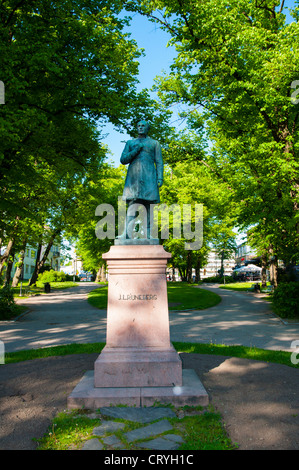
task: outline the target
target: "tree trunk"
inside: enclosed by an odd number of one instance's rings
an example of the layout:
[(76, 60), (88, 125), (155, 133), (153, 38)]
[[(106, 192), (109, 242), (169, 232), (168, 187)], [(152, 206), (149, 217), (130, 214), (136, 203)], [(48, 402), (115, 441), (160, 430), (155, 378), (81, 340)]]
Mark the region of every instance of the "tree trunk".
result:
[(14, 239), (10, 239), (8, 243), (5, 250), (4, 254), (1, 256), (0, 261), (0, 277), (2, 273), (4, 268), (5, 263), (8, 261), (10, 254), (14, 245), (15, 240)]
[(98, 282), (100, 282), (101, 276), (101, 266), (100, 266), (97, 272), (95, 281)]
[(179, 267), (178, 269), (180, 274), (181, 280), (182, 282), (186, 282), (187, 278), (186, 277), (186, 273)]
[(262, 287), (266, 287), (267, 281), (267, 272), (266, 274), (267, 266), (267, 256), (268, 255), (264, 254), (262, 256), (262, 269), (261, 273)]
[(271, 244), (269, 248), (270, 258), (270, 280), (272, 285), (276, 288), (278, 284), (277, 281), (277, 256), (275, 255), (274, 254), (273, 246)]
[(106, 272), (106, 265), (104, 262), (99, 268), (96, 275), (96, 282), (105, 282), (107, 281)]
[(199, 255), (197, 259), (196, 265), (195, 268), (195, 283), (199, 283), (200, 281), (200, 277), (201, 261), (201, 256)]
[(19, 222), (20, 219), (19, 216), (16, 216), (16, 220), (12, 234), (12, 237), (9, 241), (6, 247), (4, 254), (1, 256), (0, 257), (0, 277), (2, 274), (4, 266), (8, 259), (10, 255), (12, 249), (14, 245), (16, 236), (17, 229)]
[(5, 286), (8, 286), (10, 282), (11, 278), (11, 273), (14, 261), (15, 254), (11, 249), (11, 251), (10, 255), (8, 259), (6, 272), (5, 275)]
[(186, 274), (188, 284), (193, 282), (192, 275), (192, 252), (190, 249), (187, 254), (187, 270), (186, 268), (187, 273)]
[(101, 282), (105, 282), (107, 281), (106, 272), (106, 263), (103, 263), (101, 267), (101, 275), (100, 280)]
[(224, 275), (224, 251), (222, 251), (221, 254), (221, 264), (220, 273), (220, 277), (223, 277)]
[(42, 244), (40, 243), (39, 242), (38, 246), (35, 265), (34, 271), (32, 275), (28, 285), (31, 286), (36, 283), (36, 282), (38, 275), (38, 266), (40, 261), (40, 257), (42, 248)]
[(35, 269), (33, 273), (29, 282), (29, 286), (36, 284), (37, 279), (42, 267), (43, 267), (46, 261), (49, 254), (50, 250), (53, 245), (55, 238), (61, 233), (61, 229), (56, 229), (53, 233), (41, 260), (39, 260), (41, 251), (41, 244), (39, 244), (39, 245), (36, 262)]
[(18, 265), (15, 272), (12, 284), (12, 287), (17, 287), (21, 276), (24, 264), (25, 253), (27, 241), (27, 239), (24, 239), (23, 242), (22, 247), (20, 252), (20, 256), (19, 260)]

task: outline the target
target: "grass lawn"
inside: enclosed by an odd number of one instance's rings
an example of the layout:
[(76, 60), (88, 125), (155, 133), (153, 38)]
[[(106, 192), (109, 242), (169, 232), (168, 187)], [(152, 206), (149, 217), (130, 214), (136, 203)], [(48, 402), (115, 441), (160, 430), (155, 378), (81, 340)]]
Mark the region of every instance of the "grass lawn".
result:
[[(213, 410), (212, 405), (205, 408), (199, 407), (186, 407), (179, 409), (174, 409), (177, 415), (182, 409), (185, 415), (183, 418), (175, 417), (167, 419), (173, 427), (171, 434), (176, 434), (181, 436), (184, 442), (178, 450), (231, 450), (237, 448), (237, 444), (232, 443), (224, 427), (221, 415)], [(76, 410), (74, 411), (65, 411), (58, 414), (54, 419), (48, 431), (41, 439), (37, 440), (39, 445), (37, 450), (73, 450), (80, 449), (88, 439), (97, 437), (92, 434), (93, 429), (101, 424), (101, 420), (106, 418), (97, 413), (97, 418), (90, 419), (83, 410)], [(113, 434), (122, 442), (122, 449), (127, 450), (141, 450), (133, 443), (128, 443), (125, 437), (125, 433), (139, 428), (143, 428), (145, 424), (136, 423), (122, 419), (118, 419), (117, 421), (124, 423), (125, 427), (121, 430), (111, 433), (107, 432), (106, 436)], [(104, 445), (104, 451), (110, 448), (106, 445)]]
[[(18, 287), (12, 288), (13, 292), (14, 292), (14, 296), (16, 299), (27, 298), (30, 296), (28, 295), (40, 294), (44, 293), (44, 283), (37, 281), (36, 286), (34, 286), (28, 287), (29, 281), (26, 281), (22, 283), (22, 294), (20, 297), (20, 283)], [(67, 281), (63, 282), (52, 282), (50, 283), (51, 287), (51, 289), (65, 289), (76, 286), (77, 284), (76, 282), (70, 281)], [(30, 293), (26, 294), (26, 290), (30, 289)]]
[[(261, 282), (257, 281), (253, 281), (255, 282), (243, 282), (229, 283), (224, 285), (220, 285), (218, 286), (222, 289), (234, 290), (239, 291), (248, 291), (253, 285), (257, 283), (261, 284)], [(271, 282), (267, 282), (267, 286), (269, 286)]]
[[(238, 346), (218, 345), (211, 343), (206, 344), (202, 343), (180, 342), (173, 342), (172, 344), (178, 352), (202, 354), (207, 354), (229, 356), (262, 361), (267, 362), (283, 364), (292, 367), (299, 368), (299, 364), (293, 364), (291, 361), (291, 352), (284, 351), (268, 350), (254, 347)], [(101, 343), (73, 344), (18, 351), (9, 353), (5, 353), (5, 364), (20, 362), (24, 361), (55, 356), (61, 356), (73, 354), (87, 354), (100, 353), (106, 344), (102, 342)]]
[[(221, 297), (217, 294), (194, 286), (187, 283), (178, 282), (168, 283), (167, 284), (169, 308), (171, 310), (194, 309), (204, 309), (212, 307), (216, 305), (221, 301)], [(88, 298), (90, 304), (100, 309), (107, 309), (107, 297), (108, 287), (104, 286), (89, 293)]]

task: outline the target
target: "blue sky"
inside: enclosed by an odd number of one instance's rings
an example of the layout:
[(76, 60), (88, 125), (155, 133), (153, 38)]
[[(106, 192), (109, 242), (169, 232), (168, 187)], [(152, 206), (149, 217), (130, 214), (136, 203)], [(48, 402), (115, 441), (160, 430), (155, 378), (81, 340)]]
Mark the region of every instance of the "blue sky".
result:
[[(140, 83), (139, 90), (146, 88), (150, 89), (153, 85), (154, 79), (157, 75), (162, 75), (163, 71), (168, 72), (171, 64), (176, 53), (173, 47), (166, 47), (171, 35), (161, 30), (158, 26), (151, 22), (146, 18), (136, 13), (132, 18), (131, 25), (128, 31), (132, 33), (132, 38), (136, 40), (139, 48), (143, 48), (146, 56), (140, 57), (139, 76)], [(102, 132), (108, 134), (106, 138), (102, 139), (103, 143), (107, 145), (112, 153), (107, 159), (117, 167), (120, 163), (120, 158), (125, 142), (130, 137), (126, 135), (114, 130), (112, 125), (107, 124), (104, 128)], [(294, 8), (295, 0), (285, 0), (285, 13), (287, 16), (287, 21), (290, 22), (293, 20), (288, 13), (287, 8)]]
[[(160, 29), (146, 18), (136, 13), (132, 18), (130, 30), (132, 34), (131, 38), (136, 40), (138, 47), (144, 49), (145, 55), (139, 58), (139, 79), (140, 83), (137, 89), (140, 91), (145, 88), (149, 89), (153, 86), (154, 78), (158, 75), (162, 75), (163, 71), (168, 71), (175, 55), (175, 50), (171, 47), (166, 47), (171, 36)], [(117, 167), (120, 162), (120, 157), (124, 147), (124, 143), (129, 137), (125, 134), (120, 133), (114, 130), (112, 125), (107, 125), (102, 131), (110, 134), (103, 141), (110, 149), (113, 154), (109, 159), (113, 161)]]

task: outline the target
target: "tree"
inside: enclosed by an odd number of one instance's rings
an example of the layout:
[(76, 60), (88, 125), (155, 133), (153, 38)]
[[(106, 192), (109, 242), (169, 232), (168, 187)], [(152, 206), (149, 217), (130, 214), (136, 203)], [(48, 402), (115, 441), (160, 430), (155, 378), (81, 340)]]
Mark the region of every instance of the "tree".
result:
[(294, 82), (298, 79), (299, 47), (298, 7), (291, 10), (294, 21), (287, 25), (283, 11), (285, 1), (209, 0), (198, 2), (177, 0), (173, 1), (146, 0), (140, 5), (129, 1), (130, 6), (160, 24), (171, 36), (171, 43), (175, 45), (178, 53), (169, 75), (160, 78), (159, 91), (165, 105), (170, 107), (178, 103), (185, 106), (194, 130), (204, 131), (211, 142), (210, 150), (202, 157), (216, 179), (228, 182), (235, 205), (234, 215), (241, 228), (246, 229), (254, 225), (260, 236), (267, 235), (268, 247), (276, 258), (283, 252), (293, 259), (298, 259), (299, 251), (298, 198), (298, 126), (299, 108), (291, 98)]
[(116, 0), (105, 1), (83, 0), (56, 2), (49, 0), (26, 1), (7, 0), (0, 4), (1, 25), (0, 29), (1, 79), (5, 83), (6, 105), (0, 107), (1, 144), (0, 151), (0, 238), (7, 249), (1, 259), (0, 270), (8, 260), (17, 239), (22, 237), (19, 227), (21, 222), (27, 224), (28, 237), (36, 243), (51, 230), (52, 234), (61, 233), (71, 221), (72, 206), (77, 203), (77, 198), (73, 198), (74, 183), (84, 182), (85, 174), (96, 168), (101, 171), (100, 163), (105, 157), (101, 142), (102, 127), (109, 121), (120, 128), (132, 131), (135, 119), (142, 114), (151, 116), (151, 121), (163, 125), (163, 116), (147, 91), (136, 92), (139, 51), (136, 44), (122, 29), (130, 20), (118, 18), (123, 2)]
[(229, 196), (226, 183), (214, 180), (207, 166), (202, 163), (202, 156), (206, 143), (202, 136), (200, 140), (194, 138), (191, 133), (184, 132), (172, 137), (167, 148), (164, 153), (166, 164), (166, 171), (165, 180), (161, 190), (161, 199), (170, 209), (173, 204), (179, 204), (181, 216), (184, 216), (183, 205), (188, 203), (192, 208), (192, 232), (195, 233), (194, 218), (194, 212), (195, 204), (202, 204), (203, 208), (202, 235), (202, 245), (200, 249), (186, 250), (184, 237), (178, 238), (170, 230), (170, 239), (164, 242), (165, 247), (172, 253), (171, 265), (179, 270), (181, 278), (189, 282), (193, 282), (192, 269), (195, 268), (195, 279), (197, 283), (200, 278), (200, 268), (204, 267), (207, 262), (209, 252), (214, 244), (218, 241), (221, 233), (230, 232), (234, 220), (229, 218), (230, 207)]
[[(111, 167), (106, 162), (100, 172), (95, 171), (86, 175), (86, 179), (82, 185), (77, 187), (77, 205), (74, 213), (74, 217), (76, 221), (73, 225), (69, 225), (66, 231), (65, 236), (73, 240), (76, 247), (77, 254), (82, 260), (85, 269), (97, 273), (105, 263), (102, 259), (102, 254), (108, 251), (113, 241), (112, 239), (98, 239), (95, 232), (96, 226), (99, 220), (95, 215), (96, 209), (101, 203), (111, 204), (115, 211), (115, 221), (117, 222), (118, 218), (118, 198), (122, 193), (125, 173), (122, 167), (117, 168)], [(115, 228), (117, 233), (117, 223)]]
[[(68, 0), (58, 3), (50, 0), (24, 1), (9, 0), (1, 3), (0, 12), (2, 23), (0, 30), (1, 46), (1, 80), (5, 83), (6, 95), (6, 104), (0, 108), (1, 145), (0, 152), (0, 184), (1, 198), (0, 209), (3, 215), (0, 219), (0, 228), (8, 237), (14, 226), (14, 219), (28, 217), (28, 197), (32, 197), (34, 193), (32, 186), (42, 174), (35, 169), (44, 165), (55, 173), (55, 182), (66, 175), (85, 171), (96, 149), (100, 149), (100, 128), (108, 121), (117, 126), (130, 127), (134, 112), (153, 113), (153, 120), (158, 119), (158, 113), (146, 92), (136, 93), (139, 52), (136, 43), (121, 31), (128, 20), (118, 18), (122, 3), (118, 1)], [(27, 185), (30, 180), (31, 194), (28, 196)]]
[(236, 250), (236, 240), (235, 242), (236, 234), (228, 222), (227, 226), (224, 219), (221, 224), (214, 226), (215, 235), (212, 241), (213, 245), (221, 259), (221, 266), (219, 276), (222, 277), (224, 276), (224, 260), (232, 257)]

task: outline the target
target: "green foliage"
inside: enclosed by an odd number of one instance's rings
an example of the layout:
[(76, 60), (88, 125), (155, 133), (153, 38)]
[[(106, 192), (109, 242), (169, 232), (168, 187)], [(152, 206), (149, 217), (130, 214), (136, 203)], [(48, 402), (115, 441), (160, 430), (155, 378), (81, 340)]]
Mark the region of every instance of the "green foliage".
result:
[(281, 283), (275, 290), (272, 296), (272, 302), (273, 308), (276, 313), (283, 318), (292, 318), (299, 317), (299, 282), (290, 282), (288, 283)]
[[(161, 189), (161, 200), (169, 206), (176, 203), (180, 206), (182, 218), (184, 213), (183, 204), (190, 204), (192, 208), (191, 231), (195, 234), (194, 211), (195, 204), (201, 204), (203, 210), (202, 227), (197, 227), (197, 232), (202, 231), (202, 247), (197, 250), (185, 250), (184, 230), (180, 230), (182, 238), (173, 238), (171, 226), (170, 222), (170, 238), (164, 242), (165, 249), (172, 253), (171, 265), (179, 270), (182, 280), (192, 282), (192, 267), (196, 270), (197, 277), (200, 268), (204, 267), (207, 263), (208, 255), (212, 245), (223, 252), (226, 257), (232, 245), (234, 246), (232, 241), (234, 236), (232, 229), (232, 221), (228, 215), (229, 207), (228, 194), (225, 182), (216, 182), (208, 169), (201, 161), (202, 155), (202, 147), (193, 136), (180, 133), (170, 144), (165, 154), (166, 161), (169, 161), (170, 168), (166, 168), (164, 184)], [(191, 154), (195, 161), (187, 161)], [(222, 233), (225, 240), (219, 241)], [(199, 233), (196, 238), (199, 239)]]
[[(299, 133), (298, 106), (291, 99), (292, 89), (290, 85), (298, 79), (299, 39), (298, 6), (289, 9), (294, 20), (287, 24), (284, 12), (289, 5), (285, 1), (217, 0), (207, 0), (203, 2), (162, 0), (130, 1), (132, 9), (146, 15), (170, 34), (170, 44), (176, 47), (177, 55), (171, 68), (171, 73), (156, 80), (156, 87), (164, 104), (170, 108), (178, 104), (188, 125), (198, 142), (193, 153), (185, 140), (182, 144), (178, 158), (191, 161), (198, 160), (208, 168), (216, 181), (226, 183), (229, 198), (231, 202), (230, 211), (235, 220), (235, 224), (246, 230), (251, 226), (255, 245), (262, 251), (268, 250), (271, 243), (272, 255), (289, 262), (295, 262), (299, 255), (298, 207)], [(203, 136), (211, 141), (209, 148), (203, 145)]]
[[(142, 55), (136, 43), (124, 30), (130, 20), (119, 15), (123, 6), (121, 1), (68, 0), (58, 3), (50, 0), (22, 1), (7, 0), (0, 5), (1, 20), (0, 33), (1, 78), (5, 85), (6, 97), (5, 106), (0, 106), (1, 147), (0, 154), (0, 237), (2, 247), (14, 240), (16, 254), (20, 246), (20, 240), (24, 238), (28, 244), (48, 244), (54, 234), (58, 243), (61, 235), (77, 235), (81, 227), (82, 212), (77, 211), (80, 201), (98, 183), (107, 149), (101, 142), (104, 125), (109, 122), (121, 131), (134, 132), (135, 121), (142, 116), (150, 119), (155, 130), (165, 128), (164, 115), (146, 90), (137, 93), (138, 58)], [(93, 221), (95, 207), (106, 199), (103, 191), (91, 209)], [(0, 274), (4, 264), (0, 261)]]
[[(69, 281), (73, 281), (74, 277), (74, 275), (69, 274), (65, 274), (65, 282)], [(76, 275), (75, 276), (75, 282), (79, 282), (80, 281), (80, 277)]]
[(231, 283), (235, 281), (235, 279), (231, 276), (224, 276), (226, 277), (220, 276), (211, 276), (203, 279), (203, 282), (212, 283), (220, 283), (218, 284)]
[[(233, 346), (209, 343), (209, 344), (182, 342), (173, 342), (175, 349), (179, 352), (202, 354), (206, 354), (227, 356), (258, 360), (267, 362), (283, 364), (293, 368), (299, 368), (299, 364), (294, 364), (291, 360), (291, 353), (287, 351), (281, 351), (262, 349), (254, 347), (240, 346)], [(62, 356), (72, 354), (99, 354), (105, 346), (105, 343), (95, 343), (79, 344), (73, 343), (73, 344), (20, 351), (13, 352), (5, 354), (5, 363), (13, 363), (40, 358), (56, 356)]]
[(91, 419), (83, 415), (79, 415), (77, 411), (73, 411), (70, 413), (62, 412), (57, 415), (54, 419), (46, 434), (42, 438), (38, 440), (39, 445), (38, 450), (66, 450), (78, 448), (79, 445), (87, 439), (85, 438), (92, 436), (93, 429), (100, 424), (100, 419)]
[(3, 286), (5, 287), (0, 288), (0, 320), (7, 320), (11, 318), (15, 315), (16, 311), (16, 306), (14, 300), (13, 290), (11, 289), (9, 285)]
[[(183, 408), (185, 415), (183, 419), (176, 417), (170, 419), (173, 426), (173, 432), (183, 437), (184, 443), (179, 449), (192, 450), (230, 450), (234, 449), (238, 446), (232, 443), (228, 436), (223, 424), (221, 415), (210, 406), (206, 409), (191, 406)], [(54, 418), (46, 434), (40, 439), (38, 439), (38, 450), (72, 450), (81, 448), (84, 442), (91, 437), (96, 438), (92, 434), (93, 429), (97, 426), (105, 419), (99, 412), (96, 419), (86, 416), (84, 410), (74, 410), (69, 412), (61, 412)], [(122, 420), (126, 426), (122, 429), (114, 434), (122, 441), (122, 448), (130, 451), (140, 449), (133, 443), (128, 444), (124, 434), (125, 433), (144, 426), (140, 423), (134, 423), (128, 420)], [(104, 448), (108, 447), (104, 443)]]
[(51, 271), (46, 271), (39, 275), (37, 280), (43, 283), (58, 282), (64, 282), (68, 280), (65, 273), (61, 271), (49, 270)]

